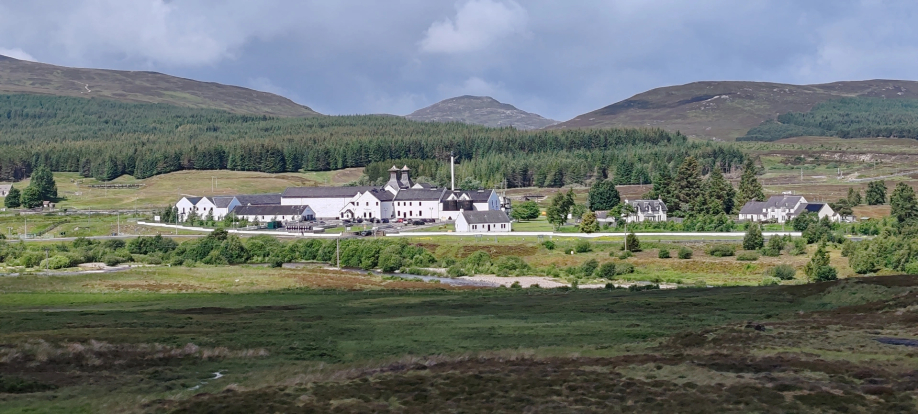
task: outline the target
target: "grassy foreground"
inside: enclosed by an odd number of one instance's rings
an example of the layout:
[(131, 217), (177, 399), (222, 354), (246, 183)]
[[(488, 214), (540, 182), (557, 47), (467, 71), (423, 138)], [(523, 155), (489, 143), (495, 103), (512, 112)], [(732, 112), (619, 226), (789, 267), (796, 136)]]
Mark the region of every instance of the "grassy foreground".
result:
[(184, 269), (184, 276), (158, 269), (112, 274), (0, 278), (0, 412), (428, 412), (451, 411), (476, 412), (570, 411), (589, 412), (831, 412), (915, 412), (918, 371), (915, 347), (880, 343), (877, 338), (917, 340), (918, 277), (878, 277), (808, 285), (637, 292), (494, 289), (455, 290), (429, 283), (386, 282), (378, 278), (319, 269), (223, 271), (222, 276), (205, 269)]

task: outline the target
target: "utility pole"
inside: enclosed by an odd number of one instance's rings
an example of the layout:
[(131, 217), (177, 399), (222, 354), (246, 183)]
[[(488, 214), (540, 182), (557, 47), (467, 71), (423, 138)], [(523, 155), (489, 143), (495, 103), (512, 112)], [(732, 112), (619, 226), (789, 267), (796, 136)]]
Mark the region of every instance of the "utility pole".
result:
[(336, 239), (336, 259), (337, 265), (339, 270), (341, 270), (340, 256), (340, 234)]

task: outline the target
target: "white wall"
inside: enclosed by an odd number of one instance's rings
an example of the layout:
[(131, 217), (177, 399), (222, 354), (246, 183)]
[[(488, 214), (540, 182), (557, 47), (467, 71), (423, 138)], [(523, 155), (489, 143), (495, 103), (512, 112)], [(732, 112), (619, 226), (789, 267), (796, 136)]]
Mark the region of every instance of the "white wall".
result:
[(281, 205), (308, 205), (315, 212), (316, 218), (337, 218), (343, 208), (353, 197), (318, 198), (293, 197), (281, 197)]
[(179, 221), (185, 221), (188, 215), (195, 206), (186, 198), (188, 197), (184, 197), (178, 201), (175, 205), (178, 211)]
[(440, 209), (441, 205), (438, 199), (436, 200), (408, 201), (395, 201), (393, 207), (396, 214), (396, 218), (417, 219), (436, 219), (440, 218)]
[(465, 217), (460, 214), (456, 221), (455, 226), (456, 232), (467, 233), (497, 233), (510, 232), (512, 229), (512, 223), (499, 223), (469, 224), (465, 221)]
[(392, 218), (393, 210), (392, 201), (380, 201), (372, 192), (365, 192), (353, 201), (353, 205), (348, 205), (341, 209), (342, 212), (347, 209), (351, 209), (354, 213), (356, 218)]

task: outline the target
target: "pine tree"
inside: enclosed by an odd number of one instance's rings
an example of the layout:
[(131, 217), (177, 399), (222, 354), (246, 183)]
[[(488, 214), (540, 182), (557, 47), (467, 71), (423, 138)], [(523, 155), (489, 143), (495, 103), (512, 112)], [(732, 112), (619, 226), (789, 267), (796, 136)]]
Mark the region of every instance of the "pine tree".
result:
[(849, 187), (846, 199), (850, 207), (854, 207), (859, 205), (863, 202), (861, 194), (859, 190), (855, 190), (853, 187)]
[(764, 240), (761, 228), (757, 223), (749, 223), (746, 233), (743, 240), (743, 250), (758, 250), (764, 247)]
[(804, 273), (813, 281), (819, 282), (822, 281), (829, 281), (837, 279), (837, 273), (836, 269), (830, 266), (830, 261), (828, 253), (826, 249), (825, 243), (820, 243), (816, 251), (810, 261), (804, 266)]
[(898, 182), (890, 197), (891, 217), (895, 218), (901, 231), (916, 224), (916, 219), (918, 219), (918, 202), (914, 188), (903, 182)]
[(21, 206), (21, 195), (20, 190), (12, 186), (9, 191), (4, 200), (5, 207), (10, 208), (16, 208)]
[(590, 210), (595, 211), (606, 210), (610, 210), (620, 203), (621, 201), (620, 195), (613, 182), (608, 180), (601, 181), (596, 181), (590, 188), (588, 196), (588, 202)]
[(881, 205), (886, 203), (886, 198), (887, 188), (884, 181), (873, 181), (868, 183), (866, 194), (866, 201), (868, 205)]
[(29, 186), (37, 189), (39, 199), (42, 200), (52, 201), (57, 199), (58, 193), (55, 181), (51, 172), (46, 166), (39, 166), (32, 174), (31, 181)]
[(673, 183), (673, 187), (677, 205), (672, 209), (677, 211), (677, 215), (687, 216), (693, 214), (700, 204), (704, 202), (702, 181), (701, 176), (701, 169), (697, 161), (694, 157), (689, 156), (684, 161), (679, 168)]
[(747, 158), (743, 168), (743, 172), (741, 176), (739, 187), (736, 197), (736, 201), (735, 205), (740, 208), (750, 201), (764, 201), (765, 199), (763, 188), (756, 178), (756, 170), (754, 162), (751, 158)]
[(593, 233), (599, 231), (599, 226), (597, 220), (596, 214), (592, 211), (588, 211), (582, 215), (582, 219), (580, 225), (580, 232), (585, 233)]
[(673, 193), (672, 184), (673, 178), (668, 166), (662, 165), (653, 181), (653, 186), (651, 190), (647, 195), (647, 198), (652, 199), (659, 199), (671, 209), (676, 209), (676, 201)]
[(20, 206), (26, 208), (33, 208), (41, 206), (43, 201), (39, 190), (36, 186), (29, 185), (21, 192), (20, 201)]
[(723, 174), (719, 168), (715, 167), (712, 171), (705, 184), (707, 201), (705, 210), (705, 214), (716, 215), (721, 213), (732, 214), (734, 207), (736, 192), (732, 185), (724, 178)]

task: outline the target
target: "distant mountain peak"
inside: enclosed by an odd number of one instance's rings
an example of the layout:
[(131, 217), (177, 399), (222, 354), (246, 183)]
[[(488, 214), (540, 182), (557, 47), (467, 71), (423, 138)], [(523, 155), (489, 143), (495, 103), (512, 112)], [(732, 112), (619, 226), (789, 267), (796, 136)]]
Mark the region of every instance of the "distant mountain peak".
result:
[(510, 104), (502, 103), (489, 96), (480, 96), (465, 95), (446, 99), (427, 107), (418, 110), (406, 116), (407, 119), (426, 122), (458, 122), (495, 127), (501, 127), (512, 126), (520, 130), (540, 129), (558, 123), (558, 121), (545, 118), (537, 114), (527, 112), (519, 109)]

